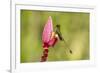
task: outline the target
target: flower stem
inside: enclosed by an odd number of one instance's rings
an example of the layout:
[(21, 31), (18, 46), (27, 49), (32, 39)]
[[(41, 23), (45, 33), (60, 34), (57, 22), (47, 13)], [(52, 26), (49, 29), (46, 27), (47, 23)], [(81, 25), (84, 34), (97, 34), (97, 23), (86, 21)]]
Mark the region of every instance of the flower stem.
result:
[(43, 55), (41, 57), (41, 62), (43, 62), (47, 61), (48, 53), (48, 48), (46, 48), (45, 50), (44, 48)]

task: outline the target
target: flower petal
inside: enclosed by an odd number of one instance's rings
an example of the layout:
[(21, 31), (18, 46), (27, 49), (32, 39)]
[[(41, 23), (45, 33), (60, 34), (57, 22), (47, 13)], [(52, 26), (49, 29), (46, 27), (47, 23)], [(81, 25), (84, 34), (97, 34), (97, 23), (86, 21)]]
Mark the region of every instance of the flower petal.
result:
[(45, 24), (42, 36), (42, 40), (44, 44), (44, 42), (47, 43), (48, 43), (49, 39), (50, 40), (51, 33), (53, 30), (53, 28), (52, 19), (50, 15), (46, 24)]

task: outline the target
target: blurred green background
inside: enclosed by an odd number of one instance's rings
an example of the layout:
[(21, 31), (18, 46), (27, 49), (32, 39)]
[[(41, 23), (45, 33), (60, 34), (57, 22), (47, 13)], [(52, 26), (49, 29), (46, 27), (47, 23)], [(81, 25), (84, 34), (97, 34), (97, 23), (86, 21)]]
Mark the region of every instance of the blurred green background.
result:
[[(55, 27), (56, 24), (60, 24), (61, 28), (61, 31), (63, 36), (67, 43), (67, 45), (66, 45), (61, 41), (57, 42), (57, 44), (53, 47), (49, 48), (48, 61), (62, 61), (79, 60), (85, 60), (89, 59), (89, 15), (90, 15), (89, 13), (75, 12), (61, 12), (43, 11), (27, 10), (21, 10), (21, 28), (20, 27), (21, 31), (21, 38), (20, 55), (21, 53), (20, 58), (21, 63), (38, 62), (39, 62), (41, 57), (43, 53), (42, 42), (42, 33), (44, 26), (47, 21), (49, 16), (51, 16), (53, 21), (53, 26)], [(70, 54), (66, 48), (66, 47), (70, 47), (73, 52), (73, 54)]]

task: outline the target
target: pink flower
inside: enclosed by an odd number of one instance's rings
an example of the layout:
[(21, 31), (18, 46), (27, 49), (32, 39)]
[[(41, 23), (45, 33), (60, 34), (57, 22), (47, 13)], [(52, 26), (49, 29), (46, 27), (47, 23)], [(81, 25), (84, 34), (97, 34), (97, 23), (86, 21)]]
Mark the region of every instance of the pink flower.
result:
[(51, 16), (50, 15), (46, 24), (45, 24), (42, 36), (43, 46), (44, 49), (47, 48), (51, 47), (49, 46), (54, 46), (57, 41), (57, 37), (55, 37), (55, 33), (53, 31), (53, 25)]
[(51, 16), (50, 15), (44, 27), (43, 34), (42, 35), (43, 49), (44, 49), (43, 54), (41, 57), (41, 62), (42, 62), (46, 61), (48, 56), (48, 50), (49, 52), (48, 48), (51, 46), (54, 46), (58, 39), (56, 36), (55, 32), (53, 32), (53, 25)]

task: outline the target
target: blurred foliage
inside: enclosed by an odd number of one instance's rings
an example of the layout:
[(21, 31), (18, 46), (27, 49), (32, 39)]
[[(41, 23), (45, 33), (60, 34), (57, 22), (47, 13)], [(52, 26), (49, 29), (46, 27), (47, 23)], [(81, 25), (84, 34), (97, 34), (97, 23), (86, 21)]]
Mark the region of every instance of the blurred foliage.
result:
[[(42, 33), (44, 26), (47, 21), (49, 16), (51, 16), (53, 21), (53, 26), (55, 27), (56, 24), (60, 24), (61, 28), (61, 31), (63, 36), (67, 43), (67, 45), (65, 45), (63, 41), (59, 41), (54, 47), (49, 48), (49, 52), (48, 61), (60, 61), (77, 60), (85, 60), (89, 59), (89, 13), (75, 12), (58, 12), (42, 11), (26, 10), (21, 10), (21, 29), (20, 27), (21, 31), (21, 49), (21, 55), (20, 57), (21, 63), (32, 62), (39, 62), (43, 52), (42, 41)], [(70, 54), (68, 51), (67, 47), (71, 48), (71, 49), (73, 52), (73, 54)]]

